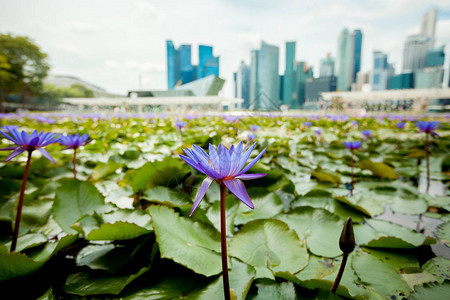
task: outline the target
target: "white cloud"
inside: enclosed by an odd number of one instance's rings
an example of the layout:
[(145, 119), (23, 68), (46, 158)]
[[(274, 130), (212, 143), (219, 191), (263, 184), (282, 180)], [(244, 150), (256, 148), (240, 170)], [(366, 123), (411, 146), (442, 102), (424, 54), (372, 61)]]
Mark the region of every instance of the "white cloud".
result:
[(65, 27), (65, 29), (69, 31), (74, 33), (87, 34), (94, 33), (99, 31), (99, 26), (95, 24), (83, 22), (79, 22), (75, 21), (74, 22), (68, 23)]
[(146, 15), (151, 17), (155, 19), (164, 19), (168, 16), (165, 13), (158, 9), (148, 1), (143, 0), (139, 0), (134, 2), (133, 3), (133, 4), (138, 13)]
[(165, 65), (162, 64), (149, 61), (144, 61), (140, 62), (135, 60), (131, 60), (121, 61), (110, 59), (106, 61), (105, 60), (104, 65), (105, 67), (113, 69), (126, 69), (132, 71), (139, 72), (143, 72), (162, 73), (166, 71)]

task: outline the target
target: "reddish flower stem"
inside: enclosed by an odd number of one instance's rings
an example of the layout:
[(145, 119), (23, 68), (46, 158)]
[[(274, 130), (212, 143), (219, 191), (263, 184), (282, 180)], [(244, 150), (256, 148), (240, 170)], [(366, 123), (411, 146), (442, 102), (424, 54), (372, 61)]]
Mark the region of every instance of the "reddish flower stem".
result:
[(351, 186), (350, 195), (351, 197), (353, 193), (354, 183), (354, 166), (353, 149), (351, 149)]
[(22, 184), (20, 192), (19, 200), (15, 222), (14, 230), (13, 235), (10, 251), (11, 252), (15, 251), (16, 248), (19, 231), (22, 210), (24, 198), (24, 194), (28, 177), (31, 159), (32, 150), (28, 150), (28, 157), (23, 177)]
[(76, 174), (77, 176), (76, 171), (76, 153), (77, 149), (75, 147), (74, 149), (73, 164), (73, 169), (74, 179), (76, 179)]
[(220, 182), (220, 192), (221, 214), (221, 245), (222, 265), (222, 269), (224, 293), (225, 300), (230, 300), (230, 291), (228, 271), (227, 261), (228, 259), (227, 252), (226, 229), (226, 215), (225, 198), (225, 194), (226, 188), (223, 182)]
[(338, 273), (331, 289), (330, 290), (331, 293), (335, 293), (338, 287), (344, 272), (348, 256), (349, 253), (344, 252), (343, 255), (342, 261)]
[(430, 185), (430, 172), (429, 155), (429, 134), (427, 133), (425, 133), (426, 139), (425, 148), (426, 156), (427, 174), (427, 178), (426, 193), (428, 193)]

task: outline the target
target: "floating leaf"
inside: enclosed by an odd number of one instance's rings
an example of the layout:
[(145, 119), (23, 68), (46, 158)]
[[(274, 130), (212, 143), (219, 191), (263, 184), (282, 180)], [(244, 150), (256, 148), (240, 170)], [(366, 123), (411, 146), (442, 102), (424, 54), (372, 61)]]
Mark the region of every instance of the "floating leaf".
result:
[(143, 197), (145, 199), (149, 201), (154, 202), (173, 207), (177, 207), (191, 203), (189, 196), (187, 194), (179, 192), (163, 186), (158, 186), (145, 191)]
[(446, 282), (448, 283), (440, 284), (442, 285), (433, 284), (422, 287), (418, 287), (415, 289), (415, 293), (411, 294), (409, 298), (407, 299), (414, 300), (422, 300), (427, 299), (440, 300), (444, 300), (448, 299), (448, 295), (450, 294), (450, 283)]
[(342, 184), (342, 182), (339, 176), (335, 174), (329, 173), (321, 170), (319, 171), (314, 171), (311, 173), (311, 177), (316, 179), (320, 182), (328, 182), (337, 185)]
[(278, 220), (271, 220), (256, 220), (248, 223), (239, 230), (229, 242), (229, 248), (230, 254), (255, 267), (267, 268), (276, 274), (279, 272), (289, 272), (293, 274), (299, 271), (305, 267), (308, 261), (308, 255), (306, 249), (294, 231), (289, 229), (288, 225)]
[(273, 281), (265, 280), (263, 281), (265, 282), (256, 284), (258, 290), (258, 294), (254, 296), (251, 296), (247, 299), (252, 300), (272, 300), (276, 299), (281, 300), (288, 300), (297, 299), (295, 287), (292, 282), (287, 282), (277, 283)]
[[(20, 252), (26, 249), (38, 246), (44, 243), (48, 240), (46, 236), (40, 233), (33, 233), (25, 235), (19, 237), (17, 241), (16, 252)], [(10, 248), (11, 246), (11, 242), (5, 244), (6, 247)]]
[(148, 210), (152, 218), (153, 226), (156, 236), (156, 240), (159, 246), (161, 257), (171, 259), (180, 264), (183, 265), (199, 274), (210, 276), (221, 273), (220, 239), (220, 235), (215, 229), (183, 217), (170, 208), (163, 206), (150, 206)]
[(437, 236), (441, 242), (442, 242), (448, 246), (450, 246), (450, 223), (448, 222), (441, 224), (438, 228), (437, 232)]
[(250, 209), (244, 205), (240, 205), (234, 221), (235, 224), (238, 225), (244, 224), (250, 221), (260, 219), (265, 219), (273, 217), (278, 214), (283, 210), (283, 205), (280, 198), (274, 193), (267, 193), (263, 195), (254, 196), (253, 193), (254, 189), (249, 189), (249, 195), (254, 205), (255, 209)]
[(342, 230), (343, 224), (342, 220), (337, 216), (323, 209), (317, 209), (310, 207), (299, 207), (287, 214), (281, 215), (277, 218), (289, 225), (290, 228), (295, 230), (300, 239), (306, 239), (306, 244), (309, 250), (315, 255), (329, 257), (335, 257), (341, 255), (342, 252), (339, 248), (339, 238)]
[(116, 170), (122, 166), (122, 164), (117, 162), (109, 161), (106, 163), (99, 163), (93, 170), (91, 177), (94, 180), (98, 180), (108, 176), (109, 175), (113, 174)]
[(55, 219), (65, 232), (71, 233), (74, 231), (69, 227), (84, 215), (91, 214), (96, 209), (100, 208), (104, 203), (104, 198), (95, 187), (92, 183), (75, 180), (65, 180), (56, 193), (52, 210)]
[(431, 259), (426, 263), (423, 265), (423, 269), (433, 275), (438, 282), (442, 283), (446, 280), (450, 280), (450, 260), (443, 257), (438, 256)]
[(359, 165), (361, 169), (367, 169), (371, 171), (373, 175), (381, 178), (392, 179), (398, 179), (398, 175), (393, 168), (383, 163), (378, 162), (374, 162), (369, 159), (367, 159), (359, 161)]

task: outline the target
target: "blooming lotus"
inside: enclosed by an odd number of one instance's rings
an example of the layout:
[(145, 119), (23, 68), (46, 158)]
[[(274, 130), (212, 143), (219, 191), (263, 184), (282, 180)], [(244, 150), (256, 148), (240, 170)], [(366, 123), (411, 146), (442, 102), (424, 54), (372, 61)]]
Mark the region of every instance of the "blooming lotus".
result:
[(195, 145), (190, 149), (183, 149), (186, 155), (180, 155), (181, 158), (193, 168), (207, 176), (204, 180), (195, 198), (193, 206), (190, 213), (192, 215), (204, 196), (211, 183), (215, 181), (220, 184), (222, 183), (240, 200), (249, 207), (253, 209), (254, 207), (241, 180), (256, 179), (264, 176), (267, 174), (245, 174), (263, 155), (267, 148), (260, 152), (258, 156), (245, 166), (247, 161), (255, 147), (256, 143), (246, 149), (247, 147), (241, 142), (237, 147), (231, 146), (229, 150), (220, 144), (217, 149), (211, 144), (209, 146), (209, 155), (201, 148)]
[(27, 151), (31, 154), (35, 150), (41, 151), (41, 154), (53, 163), (55, 162), (48, 152), (43, 148), (57, 141), (57, 137), (58, 135), (54, 133), (41, 131), (40, 133), (36, 130), (31, 133), (30, 135), (24, 131), (20, 132), (16, 128), (12, 127), (8, 127), (9, 135), (6, 133), (0, 130), (0, 133), (6, 138), (16, 144), (16, 146), (0, 149), (0, 151), (14, 150), (5, 160), (5, 162), (19, 155), (25, 151)]
[(70, 149), (76, 149), (82, 146), (86, 145), (91, 141), (88, 141), (89, 137), (89, 134), (85, 134), (81, 136), (78, 132), (76, 135), (69, 135), (60, 137), (58, 141), (60, 144), (67, 147), (63, 150)]
[(176, 121), (175, 123), (176, 127), (182, 129), (180, 128), (184, 128), (187, 124), (187, 122), (185, 121)]
[(403, 129), (405, 127), (405, 123), (403, 122), (398, 122), (400, 123), (396, 123), (396, 127), (399, 129)]
[(351, 141), (347, 142), (343, 142), (344, 146), (349, 149), (352, 150), (357, 149), (361, 147), (361, 141)]
[(418, 121), (416, 124), (417, 128), (421, 131), (419, 132), (423, 132), (427, 134), (431, 134), (434, 136), (439, 137), (439, 135), (435, 132), (433, 131), (438, 129), (442, 126), (437, 127), (437, 125), (440, 123), (436, 121), (426, 122), (428, 121)]
[(373, 130), (362, 130), (361, 132), (364, 136), (366, 139), (370, 137), (371, 137), (372, 131)]
[(254, 132), (258, 131), (259, 127), (258, 125), (250, 125), (250, 130)]

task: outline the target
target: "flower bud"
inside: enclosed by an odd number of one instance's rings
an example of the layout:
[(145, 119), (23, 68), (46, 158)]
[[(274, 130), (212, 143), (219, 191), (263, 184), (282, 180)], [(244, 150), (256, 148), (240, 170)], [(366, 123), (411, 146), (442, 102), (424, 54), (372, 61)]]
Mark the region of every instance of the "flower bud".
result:
[(350, 253), (354, 250), (355, 246), (355, 239), (353, 229), (352, 220), (350, 216), (346, 221), (339, 240), (339, 245), (341, 250), (345, 253)]

